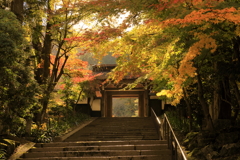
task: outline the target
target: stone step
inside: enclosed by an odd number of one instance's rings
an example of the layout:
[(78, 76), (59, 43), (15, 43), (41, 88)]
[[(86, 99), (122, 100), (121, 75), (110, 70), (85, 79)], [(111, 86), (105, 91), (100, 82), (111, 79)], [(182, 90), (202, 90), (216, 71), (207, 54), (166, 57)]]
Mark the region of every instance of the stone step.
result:
[(155, 136), (153, 136), (149, 137), (151, 136), (146, 137), (139, 135), (141, 136), (120, 136), (115, 135), (111, 136), (91, 136), (93, 137), (89, 136), (82, 136), (75, 140), (89, 140), (91, 139), (100, 141), (101, 140), (103, 141), (108, 139), (108, 140), (112, 139), (110, 140), (134, 140), (132, 139), (136, 140), (151, 139), (149, 140), (158, 138)]
[[(156, 134), (156, 130), (130, 130), (132, 131), (126, 130), (119, 131), (113, 130), (114, 131), (109, 130), (107, 131), (101, 130), (100, 132), (99, 130), (94, 132), (94, 130), (92, 131), (84, 131), (80, 133), (82, 134)], [(105, 132), (103, 133), (102, 131), (103, 131)]]
[(76, 140), (80, 141), (81, 140), (86, 140), (86, 138), (91, 139), (98, 140), (106, 138), (106, 139), (119, 140), (133, 140), (137, 139), (135, 140), (144, 139), (155, 139), (158, 137), (154, 136), (149, 136), (145, 137), (144, 135), (134, 136), (129, 136), (113, 135), (112, 136), (106, 135), (102, 135), (97, 136), (82, 136), (76, 139)]
[(95, 129), (89, 130), (83, 130), (82, 133), (101, 133), (103, 131), (107, 133), (142, 133), (140, 132), (149, 133), (153, 133), (155, 131), (156, 133), (156, 129), (155, 128), (153, 129), (143, 129), (145, 130), (141, 129), (143, 130), (137, 129), (132, 130), (134, 129), (129, 130), (131, 129), (124, 129), (120, 128), (116, 129), (106, 129), (106, 130), (99, 128), (100, 129), (96, 128), (94, 128), (99, 130), (93, 130)]
[(65, 140), (66, 141), (79, 141), (86, 140), (90, 141), (95, 140), (103, 141), (110, 140), (120, 140), (118, 139), (127, 140), (146, 140), (148, 139), (157, 140), (158, 138), (157, 132), (155, 128), (154, 124), (151, 118), (150, 117), (146, 117), (124, 118), (121, 117), (117, 118), (99, 118), (80, 130), (79, 132)]
[(167, 144), (167, 141), (163, 140), (134, 140), (124, 141), (120, 140), (118, 141), (83, 141), (65, 142), (61, 142), (43, 143), (38, 143), (34, 146), (37, 147), (57, 147), (74, 146), (96, 146), (113, 145), (137, 145), (156, 144)]
[(40, 143), (36, 144), (35, 147), (23, 156), (24, 160), (91, 160), (158, 160), (171, 160), (171, 153), (169, 149), (167, 149), (167, 142), (162, 140), (158, 140), (158, 136), (154, 125), (152, 119), (148, 117), (128, 118), (124, 118), (99, 118), (94, 121), (63, 141), (64, 142)]
[(162, 156), (156, 155), (136, 155), (132, 156), (107, 156), (95, 157), (89, 156), (91, 157), (49, 157), (33, 158), (24, 158), (24, 160), (79, 160), (77, 159), (82, 160), (171, 160), (171, 156), (169, 155), (160, 155)]
[(105, 136), (101, 137), (81, 137), (73, 139), (68, 139), (68, 142), (74, 142), (75, 140), (80, 141), (84, 140), (89, 141), (96, 141), (94, 140), (103, 141), (107, 141), (122, 140), (126, 140), (124, 141), (130, 140), (128, 141), (133, 140), (156, 140), (157, 138), (156, 136), (152, 137), (147, 136), (147, 137), (142, 136), (140, 137), (120, 137), (114, 136), (116, 137), (110, 137)]
[[(93, 137), (97, 137), (95, 138), (100, 137), (145, 137), (146, 135), (144, 134), (132, 134), (134, 135), (128, 134), (123, 134), (125, 135), (119, 134), (95, 134), (97, 135), (92, 134), (88, 135), (89, 134), (83, 134), (85, 135), (81, 135), (81, 137), (87, 137), (85, 136)], [(154, 135), (150, 134), (152, 135), (148, 135), (147, 136), (151, 137), (155, 137), (157, 135)]]
[[(132, 128), (120, 127), (110, 127), (110, 126), (106, 128), (102, 127), (94, 127), (90, 128), (88, 125), (88, 128), (85, 130), (90, 131), (97, 131), (99, 130), (94, 130), (97, 128), (101, 130), (109, 131), (114, 130), (121, 131), (119, 130), (130, 131), (152, 131), (156, 129), (152, 127), (144, 128), (136, 127)], [(84, 129), (83, 131), (85, 131)]]
[(30, 152), (23, 157), (26, 158), (32, 158), (39, 157), (37, 158), (44, 157), (87, 157), (91, 156), (95, 157), (96, 156), (125, 156), (144, 155), (158, 155), (158, 156), (162, 155), (166, 155), (166, 154), (170, 155), (171, 151), (167, 149), (163, 149), (161, 150), (113, 150), (95, 151), (87, 151), (89, 150), (83, 151), (58, 151), (40, 152)]
[(135, 131), (137, 130), (142, 131), (140, 130), (144, 131), (151, 130), (155, 130), (155, 128), (149, 126), (147, 127), (137, 127), (139, 126), (131, 127), (123, 127), (125, 126), (119, 127), (111, 127), (113, 126), (105, 127), (98, 127), (98, 126), (96, 127), (91, 127), (91, 129), (88, 125), (88, 131), (94, 131), (94, 128), (96, 129), (97, 128), (101, 130), (111, 131), (112, 130), (119, 130), (132, 131), (130, 130)]
[(85, 134), (81, 134), (81, 136), (87, 136), (85, 135), (90, 136), (99, 136), (103, 135), (108, 136), (118, 135), (123, 136), (140, 136), (144, 135), (145, 137), (145, 135), (149, 136), (156, 135), (156, 133), (83, 133)]
[(131, 132), (125, 131), (126, 132), (121, 131), (123, 132), (84, 132), (80, 134), (83, 135), (156, 135), (156, 133), (152, 131), (150, 132), (144, 132), (134, 131), (136, 132), (132, 131)]
[(47, 147), (39, 148), (41, 147), (31, 149), (30, 152), (41, 152), (58, 151), (84, 151), (86, 150), (91, 151), (89, 150), (93, 151), (98, 150), (96, 151), (112, 150), (158, 150), (165, 149), (167, 148), (167, 144), (150, 144), (142, 145), (138, 144), (140, 145), (114, 145), (96, 146), (76, 146), (58, 147), (59, 146), (53, 147)]
[(134, 136), (134, 135), (138, 136), (139, 135), (156, 135), (156, 133), (148, 132), (147, 133), (141, 132), (142, 133), (138, 132), (140, 133), (132, 132), (133, 133), (129, 132), (122, 133), (120, 132), (116, 132), (112, 133), (83, 133), (80, 135), (92, 135), (90, 136), (97, 135), (121, 135), (125, 136), (130, 135)]

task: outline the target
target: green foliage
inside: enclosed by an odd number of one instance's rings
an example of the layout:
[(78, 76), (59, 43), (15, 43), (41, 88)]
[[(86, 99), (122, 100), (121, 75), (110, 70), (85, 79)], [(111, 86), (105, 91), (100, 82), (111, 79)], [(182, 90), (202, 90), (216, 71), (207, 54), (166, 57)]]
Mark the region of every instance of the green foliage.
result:
[[(190, 132), (189, 130), (190, 120), (188, 115), (187, 117), (187, 109), (185, 105), (181, 103), (180, 104), (175, 107), (176, 106), (171, 106), (171, 107), (167, 109), (166, 113), (171, 124), (174, 129), (183, 133), (184, 134)], [(199, 114), (192, 114), (192, 130), (197, 131), (199, 131), (201, 126), (200, 122), (198, 121), (202, 121), (201, 117), (199, 117)]]
[(0, 9), (0, 76), (0, 119), (1, 119), (0, 123), (3, 127), (0, 132), (9, 132), (15, 134), (20, 134), (24, 129), (25, 117), (31, 117), (37, 105), (37, 93), (39, 93), (38, 87), (37, 83), (33, 80), (32, 68), (27, 64), (27, 60), (31, 54), (25, 51), (28, 46), (24, 37), (24, 31), (15, 16), (12, 12)]
[(0, 159), (6, 159), (6, 150), (2, 147), (8, 146), (4, 143), (0, 143)]
[(138, 103), (137, 98), (113, 98), (113, 116), (116, 117), (132, 117), (139, 116), (136, 113), (137, 110), (138, 112)]
[(62, 84), (64, 84), (64, 88), (63, 89), (58, 91), (59, 93), (63, 95), (61, 98), (64, 102), (65, 107), (70, 108), (72, 108), (74, 104), (75, 106), (75, 102), (77, 99), (77, 97), (81, 89), (79, 89), (76, 85), (75, 87), (72, 81), (69, 77), (64, 77), (63, 80)]
[(30, 136), (34, 137), (33, 142), (40, 143), (47, 143), (52, 142), (53, 138), (59, 135), (58, 134), (58, 133), (55, 132), (49, 129), (50, 130), (34, 130), (32, 131), (32, 135)]
[(173, 128), (180, 131), (181, 132), (185, 133), (188, 132), (188, 123), (186, 118), (184, 117), (185, 118), (181, 117), (181, 118), (178, 116), (176, 116), (176, 111), (175, 113), (171, 111), (172, 112), (168, 112), (166, 113)]
[(42, 124), (42, 126), (41, 128), (37, 128), (32, 131), (32, 135), (30, 136), (34, 137), (33, 141), (35, 142), (42, 143), (48, 143), (52, 141), (55, 137), (60, 136), (66, 133), (72, 129), (74, 127), (75, 127), (87, 119), (88, 119), (89, 116), (81, 113), (72, 114), (72, 112), (70, 109), (67, 113), (66, 111), (64, 115), (55, 116), (51, 115), (49, 119), (48, 124)]
[(12, 140), (8, 139), (0, 139), (0, 159), (6, 159), (13, 153), (15, 148), (16, 148), (16, 142)]

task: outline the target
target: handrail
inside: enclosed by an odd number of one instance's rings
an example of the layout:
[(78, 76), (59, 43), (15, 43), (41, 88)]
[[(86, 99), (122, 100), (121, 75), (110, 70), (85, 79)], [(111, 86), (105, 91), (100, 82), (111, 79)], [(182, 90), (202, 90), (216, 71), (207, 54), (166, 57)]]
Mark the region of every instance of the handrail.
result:
[(151, 107), (151, 116), (154, 122), (155, 126), (155, 127), (157, 130), (158, 136), (160, 141), (161, 140), (164, 138), (162, 138), (160, 128), (161, 130), (161, 122), (159, 118), (157, 116), (153, 109)]
[[(187, 158), (174, 132), (168, 119), (166, 114), (164, 113), (162, 122), (157, 116), (153, 109), (151, 107), (151, 116), (153, 119), (155, 123), (155, 125), (157, 129), (158, 135), (160, 140), (167, 140), (168, 144), (168, 148), (171, 150), (172, 154), (172, 160), (187, 160)], [(178, 150), (178, 148), (180, 150), (180, 154)], [(180, 158), (182, 159), (179, 159)]]

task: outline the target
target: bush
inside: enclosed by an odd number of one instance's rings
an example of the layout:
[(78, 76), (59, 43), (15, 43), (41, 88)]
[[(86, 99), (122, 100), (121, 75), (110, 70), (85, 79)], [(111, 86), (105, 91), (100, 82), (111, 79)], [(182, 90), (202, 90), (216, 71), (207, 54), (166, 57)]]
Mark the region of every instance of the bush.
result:
[(16, 142), (12, 140), (8, 139), (4, 139), (0, 138), (0, 159), (7, 159), (14, 151), (17, 146)]
[(89, 118), (89, 116), (85, 114), (79, 113), (73, 114), (71, 111), (71, 115), (69, 112), (66, 116), (57, 117), (59, 116), (51, 116), (51, 118), (49, 118), (49, 120), (48, 124), (45, 123), (41, 126), (42, 127), (37, 129), (37, 128), (32, 131), (32, 137), (34, 137), (33, 141), (39, 143), (47, 143), (52, 141), (55, 137), (60, 136), (66, 133), (72, 129), (74, 127), (75, 127), (81, 123)]

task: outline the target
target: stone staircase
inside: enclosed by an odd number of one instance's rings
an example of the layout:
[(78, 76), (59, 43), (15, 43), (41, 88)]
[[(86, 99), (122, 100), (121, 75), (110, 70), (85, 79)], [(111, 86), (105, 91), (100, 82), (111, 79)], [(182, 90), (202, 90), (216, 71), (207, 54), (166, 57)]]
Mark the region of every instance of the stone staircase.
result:
[(66, 139), (62, 142), (56, 142), (41, 144), (36, 144), (29, 152), (24, 154), (21, 159), (28, 160), (78, 160), (76, 159), (83, 160), (142, 160), (171, 160), (171, 151), (167, 147), (167, 141), (158, 140), (158, 136), (151, 118), (139, 118), (141, 117), (133, 118), (128, 118), (99, 118), (94, 121)]
[(74, 134), (64, 141), (92, 141), (99, 140), (97, 141), (102, 141), (129, 140), (154, 140), (158, 139), (158, 136), (152, 120), (151, 117), (121, 117), (117, 118), (99, 118), (91, 123), (87, 126), (80, 130), (78, 133)]

